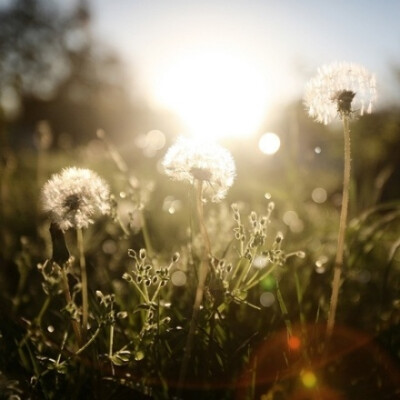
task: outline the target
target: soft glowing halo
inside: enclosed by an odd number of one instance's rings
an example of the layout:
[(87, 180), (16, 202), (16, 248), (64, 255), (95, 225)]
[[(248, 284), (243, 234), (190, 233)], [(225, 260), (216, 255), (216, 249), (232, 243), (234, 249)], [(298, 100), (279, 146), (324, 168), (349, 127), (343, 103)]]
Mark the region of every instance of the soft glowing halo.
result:
[(247, 136), (254, 134), (261, 125), (268, 105), (266, 77), (253, 65), (245, 61), (243, 57), (226, 54), (220, 51), (200, 51), (196, 53), (187, 54), (165, 69), (155, 85), (154, 90), (156, 101), (177, 114), (185, 124), (190, 134), (203, 138), (213, 138)]
[(313, 372), (311, 371), (304, 371), (301, 375), (301, 380), (303, 384), (305, 387), (310, 389), (316, 386), (317, 382), (317, 378)]
[(312, 192), (311, 196), (314, 202), (321, 204), (325, 202), (327, 199), (327, 192), (324, 188), (318, 187), (312, 191)]
[(272, 155), (276, 153), (279, 150), (280, 146), (280, 139), (278, 135), (274, 133), (270, 132), (262, 135), (259, 141), (259, 148), (261, 152), (267, 155)]

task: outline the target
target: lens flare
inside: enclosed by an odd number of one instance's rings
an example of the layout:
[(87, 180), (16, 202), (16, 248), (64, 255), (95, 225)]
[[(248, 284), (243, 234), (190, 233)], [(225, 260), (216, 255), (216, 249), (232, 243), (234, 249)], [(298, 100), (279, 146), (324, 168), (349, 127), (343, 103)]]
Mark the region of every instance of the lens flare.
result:
[(278, 135), (270, 132), (271, 133), (266, 133), (262, 135), (259, 141), (259, 148), (261, 152), (267, 155), (272, 155), (276, 153), (279, 150), (280, 146), (280, 139)]
[(291, 336), (288, 341), (288, 345), (291, 350), (299, 350), (301, 346), (301, 340), (296, 336)]
[(311, 389), (315, 387), (317, 383), (317, 379), (315, 375), (312, 371), (306, 371), (301, 374), (301, 380), (304, 386), (307, 388)]

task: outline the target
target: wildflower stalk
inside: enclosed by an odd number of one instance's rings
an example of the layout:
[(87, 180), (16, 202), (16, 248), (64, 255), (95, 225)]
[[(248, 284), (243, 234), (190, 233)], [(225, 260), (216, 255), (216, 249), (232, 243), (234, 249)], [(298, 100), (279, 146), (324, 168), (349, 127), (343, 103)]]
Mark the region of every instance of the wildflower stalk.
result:
[(297, 269), (294, 269), (294, 278), (296, 290), (296, 294), (299, 308), (300, 320), (303, 332), (305, 331), (305, 326), (306, 322), (302, 304), (303, 297), (303, 293), (301, 287), (300, 280), (297, 271)]
[[(258, 248), (259, 247), (257, 247), (254, 252), (250, 253), (250, 254), (249, 258), (243, 257), (239, 260), (243, 261), (243, 263), (241, 262), (239, 263), (238, 268), (239, 270), (242, 264), (242, 268), (241, 273), (235, 284), (234, 289), (235, 290), (239, 288), (241, 284), (245, 281), (252, 267), (252, 261), (254, 258), (255, 254), (257, 254)], [(250, 277), (249, 283), (252, 279)]]
[(327, 324), (327, 338), (331, 336), (334, 327), (339, 291), (341, 283), (341, 275), (343, 264), (344, 245), (349, 198), (350, 172), (351, 165), (350, 152), (350, 137), (349, 120), (356, 113), (362, 116), (364, 112), (371, 113), (373, 104), (376, 100), (376, 83), (375, 76), (367, 71), (363, 66), (352, 63), (335, 63), (321, 67), (316, 77), (311, 80), (307, 86), (304, 99), (308, 114), (319, 122), (329, 124), (338, 114), (343, 121), (344, 139), (344, 172), (343, 189), (337, 248), (332, 285), (332, 291)]
[(275, 271), (279, 264), (278, 263), (274, 263), (268, 270), (261, 275), (256, 278), (255, 279), (256, 275), (254, 275), (254, 280), (253, 277), (249, 280), (243, 288), (244, 291), (247, 291), (255, 286), (260, 282), (262, 281), (267, 277), (273, 272)]
[[(71, 303), (72, 303), (72, 299), (69, 288), (67, 276), (64, 267), (62, 267), (61, 270), (64, 295), (66, 300), (67, 305)], [(71, 322), (73, 330), (77, 340), (78, 346), (78, 347), (82, 345), (82, 339), (81, 330), (79, 325), (76, 320), (72, 319)]]
[(62, 342), (59, 353), (58, 354), (56, 362), (56, 366), (59, 366), (60, 364), (61, 359), (67, 339), (68, 335), (68, 329), (64, 334)]
[(211, 245), (204, 221), (204, 214), (202, 197), (203, 189), (203, 181), (199, 180), (195, 180), (196, 192), (196, 202), (197, 214), (200, 230), (202, 236), (204, 247), (198, 275), (198, 282), (193, 309), (193, 311), (186, 343), (185, 350), (180, 371), (178, 383), (178, 390), (181, 390), (184, 383), (191, 354), (193, 345), (193, 341), (197, 325), (198, 318), (201, 305), (203, 299), (205, 284), (209, 269), (208, 264), (208, 259), (211, 254)]
[(334, 327), (339, 291), (341, 283), (341, 274), (343, 266), (344, 245), (348, 210), (351, 165), (350, 142), (349, 115), (343, 115), (344, 145), (344, 171), (343, 186), (342, 201), (340, 219), (339, 228), (337, 249), (335, 261), (334, 274), (332, 284), (332, 290), (327, 325), (327, 334), (330, 338)]
[(36, 318), (36, 322), (40, 327), (41, 321), (43, 316), (50, 304), (51, 299), (50, 296), (47, 296), (45, 300), (37, 317)]
[(147, 252), (148, 252), (150, 258), (153, 257), (154, 253), (148, 229), (147, 224), (144, 213), (142, 210), (140, 213), (142, 229), (143, 237)]
[(289, 318), (288, 311), (282, 295), (282, 293), (280, 289), (279, 281), (280, 280), (276, 279), (276, 293), (278, 302), (282, 315), (283, 316), (286, 328), (288, 337), (289, 339), (292, 335), (292, 327), (291, 322)]
[(238, 265), (237, 269), (240, 269), (241, 267), (241, 273), (235, 284), (234, 289), (234, 290), (238, 289), (240, 285), (243, 280), (247, 275), (251, 267), (251, 261), (245, 257), (242, 257)]
[(94, 333), (90, 339), (81, 347), (75, 352), (75, 356), (80, 354), (87, 348), (91, 345), (96, 338), (100, 332), (102, 326), (100, 323), (99, 325)]
[(83, 232), (81, 228), (77, 228), (77, 241), (79, 254), (81, 273), (82, 297), (82, 326), (83, 334), (84, 336), (87, 329), (88, 319), (88, 307), (89, 309), (88, 300), (88, 288), (87, 279), (86, 262), (84, 253), (83, 236)]

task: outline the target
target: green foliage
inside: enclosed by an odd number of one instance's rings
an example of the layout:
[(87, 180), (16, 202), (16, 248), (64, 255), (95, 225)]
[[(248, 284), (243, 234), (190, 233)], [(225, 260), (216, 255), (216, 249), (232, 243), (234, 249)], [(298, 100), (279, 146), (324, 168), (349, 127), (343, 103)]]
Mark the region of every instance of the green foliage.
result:
[[(225, 204), (204, 204), (204, 221), (211, 244), (211, 254), (207, 255), (208, 272), (202, 304), (197, 318), (192, 349), (184, 382), (179, 382), (179, 374), (190, 329), (201, 263), (204, 258), (204, 243), (195, 209), (195, 194), (189, 186), (171, 183), (157, 173), (155, 160), (129, 162), (102, 134), (98, 143), (101, 153), (94, 157), (83, 148), (75, 156), (62, 153), (43, 152), (40, 164), (33, 152), (8, 154), (1, 175), (1, 259), (0, 386), (2, 395), (24, 398), (173, 398), (245, 399), (314, 398), (344, 393), (351, 398), (378, 398), (382, 390), (389, 395), (397, 393), (398, 358), (391, 356), (399, 351), (399, 289), (400, 285), (399, 244), (400, 205), (396, 188), (390, 188), (391, 172), (379, 181), (376, 191), (372, 171), (395, 170), (396, 164), (391, 153), (394, 132), (393, 117), (388, 117), (387, 138), (382, 142), (366, 132), (364, 140), (372, 146), (379, 141), (382, 151), (373, 159), (357, 149), (358, 133), (366, 128), (362, 119), (354, 127), (354, 159), (367, 160), (368, 173), (364, 175), (356, 160), (354, 193), (369, 192), (371, 197), (353, 204), (347, 237), (346, 260), (337, 316), (337, 327), (330, 342), (325, 341), (325, 323), (329, 306), (330, 286), (338, 223), (336, 196), (341, 187), (335, 172), (337, 158), (335, 133), (331, 132), (332, 147), (311, 134), (298, 152), (299, 164), (295, 166), (282, 155), (277, 158), (278, 170), (273, 170), (265, 159), (253, 157), (246, 168), (244, 152), (233, 153), (238, 165), (238, 178)], [(41, 213), (38, 198), (45, 177), (71, 163), (93, 168), (111, 184), (113, 194), (111, 215), (100, 219), (83, 234), (89, 286), (89, 325), (82, 327), (82, 288), (79, 255), (75, 232), (55, 230)], [(326, 202), (314, 202), (310, 195), (315, 187), (323, 187), (327, 194)], [(327, 151), (323, 160), (312, 151), (317, 144)], [(385, 119), (379, 115), (372, 122), (383, 125)], [(306, 158), (307, 146), (311, 148), (312, 158)], [(364, 363), (356, 367), (357, 357)]]

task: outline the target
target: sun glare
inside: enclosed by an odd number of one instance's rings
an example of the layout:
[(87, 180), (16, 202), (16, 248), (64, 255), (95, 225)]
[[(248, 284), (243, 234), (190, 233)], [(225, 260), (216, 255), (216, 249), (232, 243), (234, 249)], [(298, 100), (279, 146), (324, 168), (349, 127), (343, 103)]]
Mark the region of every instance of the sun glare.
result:
[(261, 152), (267, 155), (272, 155), (276, 153), (279, 150), (280, 146), (280, 139), (278, 135), (274, 133), (270, 132), (262, 135), (259, 141), (259, 148)]
[(153, 89), (156, 101), (177, 114), (186, 126), (188, 133), (203, 138), (240, 137), (253, 135), (259, 129), (265, 115), (268, 104), (267, 86), (265, 77), (256, 66), (239, 57), (219, 52), (199, 52), (195, 54), (187, 54), (174, 62), (162, 72)]

